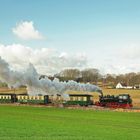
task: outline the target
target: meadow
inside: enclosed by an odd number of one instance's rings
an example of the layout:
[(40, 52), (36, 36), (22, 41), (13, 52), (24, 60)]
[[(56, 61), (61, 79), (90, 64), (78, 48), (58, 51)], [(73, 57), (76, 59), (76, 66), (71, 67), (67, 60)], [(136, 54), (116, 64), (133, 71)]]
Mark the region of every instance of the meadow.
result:
[(140, 113), (124, 112), (102, 111), (84, 110), (74, 109), (56, 108), (40, 107), (24, 106), (20, 106), (0, 105), (0, 140), (12, 140), (10, 139), (17, 140), (140, 140)]

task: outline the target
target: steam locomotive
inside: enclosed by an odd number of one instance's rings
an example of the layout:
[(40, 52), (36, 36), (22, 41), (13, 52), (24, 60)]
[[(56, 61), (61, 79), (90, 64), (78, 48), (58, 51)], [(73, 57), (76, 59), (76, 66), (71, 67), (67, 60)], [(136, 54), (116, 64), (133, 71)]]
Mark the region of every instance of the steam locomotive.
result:
[(100, 96), (99, 99), (99, 101), (94, 104), (97, 106), (105, 107), (114, 108), (132, 108), (133, 107), (132, 102), (132, 100), (129, 94), (121, 94), (116, 96), (112, 95)]
[(99, 98), (99, 101), (94, 103), (93, 98), (93, 96), (88, 94), (70, 94), (69, 96), (69, 100), (65, 101), (64, 100), (60, 95), (59, 97), (59, 95), (54, 98), (55, 97), (47, 95), (43, 96), (33, 96), (23, 95), (9, 94), (3, 95), (5, 94), (1, 94), (0, 97), (0, 103), (13, 103), (30, 104), (42, 104), (46, 105), (49, 104), (53, 104), (55, 102), (60, 103), (66, 105), (76, 105), (85, 106), (94, 105), (103, 107), (116, 108), (132, 108), (132, 100), (129, 94), (121, 94), (117, 96), (112, 95), (108, 95), (104, 96), (102, 94)]

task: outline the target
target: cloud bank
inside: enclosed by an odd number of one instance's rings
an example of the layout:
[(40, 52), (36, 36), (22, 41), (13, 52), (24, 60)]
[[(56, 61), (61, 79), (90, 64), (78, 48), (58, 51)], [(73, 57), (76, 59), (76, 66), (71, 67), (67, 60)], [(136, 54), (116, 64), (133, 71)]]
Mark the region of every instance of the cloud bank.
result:
[[(99, 69), (102, 74), (113, 73), (113, 74), (117, 74), (133, 72), (140, 72), (140, 49), (139, 45), (132, 46), (128, 47), (124, 47), (120, 49), (119, 49), (115, 51), (117, 52), (112, 55), (107, 55), (108, 57), (106, 60), (106, 55), (102, 57), (104, 57), (104, 59), (100, 59), (101, 55), (97, 57), (93, 55), (91, 60), (86, 54), (81, 53), (77, 53), (73, 54), (73, 53), (60, 52), (54, 49), (48, 48), (41, 48), (37, 49), (19, 44), (6, 45), (0, 44), (0, 56), (9, 63), (10, 67), (14, 70), (22, 71), (24, 69), (31, 63), (34, 65), (38, 73), (48, 75), (52, 75), (57, 73), (61, 71), (62, 70), (69, 68), (76, 68), (80, 69), (89, 68), (95, 68)], [(95, 54), (94, 51), (93, 54)]]
[(17, 26), (12, 29), (12, 30), (15, 35), (21, 39), (26, 40), (38, 39), (36, 40), (43, 39), (44, 38), (39, 31), (35, 29), (34, 24), (32, 21), (24, 21), (26, 22), (21, 22), (16, 25)]
[(139, 44), (128, 44), (130, 45), (125, 45), (121, 47), (121, 46), (116, 49), (112, 49), (111, 52), (112, 55), (108, 55), (108, 60), (104, 59), (103, 62), (100, 62), (100, 64), (103, 63), (104, 61), (103, 67), (100, 66), (100, 70), (101, 68), (103, 72), (104, 70), (104, 73), (108, 73), (121, 74), (132, 72), (140, 72), (140, 48)]
[(87, 58), (85, 54), (77, 53), (79, 54), (70, 54), (62, 52), (59, 52), (55, 50), (47, 48), (34, 49), (30, 47), (24, 46), (20, 44), (18, 44), (8, 45), (6, 46), (2, 44), (0, 46), (0, 56), (10, 64), (10, 66), (13, 70), (17, 70), (19, 71), (25, 69), (25, 67), (27, 67), (29, 63), (32, 63), (35, 67), (38, 73), (52, 75), (66, 68), (85, 68), (87, 65)]

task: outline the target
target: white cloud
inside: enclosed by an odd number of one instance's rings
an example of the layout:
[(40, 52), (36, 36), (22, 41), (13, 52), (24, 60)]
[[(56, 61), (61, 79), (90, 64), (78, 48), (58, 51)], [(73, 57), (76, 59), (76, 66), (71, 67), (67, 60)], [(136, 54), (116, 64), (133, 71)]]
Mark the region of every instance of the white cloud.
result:
[(25, 22), (21, 22), (16, 25), (17, 26), (12, 29), (12, 30), (15, 35), (20, 38), (25, 40), (38, 39), (43, 39), (44, 38), (39, 31), (34, 28), (34, 24), (31, 20), (30, 22), (26, 21)]
[(85, 55), (81, 54), (73, 54), (61, 53), (55, 50), (46, 48), (36, 49), (31, 48), (20, 44), (14, 44), (12, 45), (7, 45), (9, 46), (1, 45), (0, 46), (0, 56), (9, 63), (12, 68), (16, 70), (24, 70), (26, 66), (27, 67), (29, 63), (32, 63), (35, 67), (39, 73), (44, 74), (54, 74), (66, 68), (83, 68), (87, 66), (87, 58)]
[(92, 60), (90, 62), (93, 67), (97, 68), (104, 74), (109, 73), (118, 74), (122, 74), (132, 72), (140, 72), (140, 48), (139, 44), (134, 44), (135, 43), (131, 44), (125, 44), (121, 45), (116, 48), (113, 48), (113, 47), (105, 51), (104, 49), (100, 50), (98, 49), (96, 53), (93, 51), (93, 53)]
[[(54, 74), (61, 71), (62, 70), (68, 68), (77, 68), (81, 69), (85, 68), (90, 67), (98, 68), (103, 74), (110, 73), (118, 74), (122, 73), (135, 72), (139, 72), (140, 70), (140, 58), (139, 51), (139, 47), (133, 48), (132, 50), (136, 50), (132, 52), (130, 48), (130, 51), (123, 52), (122, 50), (117, 53), (109, 56), (107, 55), (108, 57), (100, 55), (98, 57), (94, 55), (93, 56), (91, 60), (89, 60), (89, 55), (87, 59), (86, 54), (82, 53), (78, 53), (74, 54), (65, 52), (57, 52), (59, 51), (53, 49), (45, 48), (34, 49), (30, 47), (24, 46), (20, 44), (13, 44), (11, 45), (0, 45), (0, 56), (9, 63), (11, 67), (15, 70), (24, 70), (26, 66), (27, 67), (29, 63), (32, 63), (40, 74)], [(122, 51), (124, 55), (126, 56), (122, 56)], [(131, 57), (130, 53), (131, 54), (133, 55)]]
[(136, 44), (132, 44), (130, 45), (125, 47), (121, 50), (121, 54), (123, 58), (130, 59), (140, 59), (140, 45)]

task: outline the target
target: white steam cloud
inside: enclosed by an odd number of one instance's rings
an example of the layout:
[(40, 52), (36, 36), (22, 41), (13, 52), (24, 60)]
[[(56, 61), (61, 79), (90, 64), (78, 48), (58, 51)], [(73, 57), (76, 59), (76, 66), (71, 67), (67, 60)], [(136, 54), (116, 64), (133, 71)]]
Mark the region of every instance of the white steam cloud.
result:
[(40, 75), (38, 74), (36, 70), (32, 64), (29, 64), (29, 65), (28, 69), (22, 72), (20, 72), (14, 71), (9, 68), (9, 64), (4, 60), (0, 58), (0, 80), (9, 84), (8, 85), (10, 88), (11, 86), (15, 88), (20, 87), (18, 86), (23, 85), (27, 86), (28, 94), (31, 95), (36, 95), (40, 94), (45, 95), (54, 95), (58, 94), (64, 97), (67, 97), (65, 93), (68, 90), (72, 90), (87, 91), (91, 92), (95, 91), (101, 93), (101, 89), (98, 87), (94, 85), (88, 84), (81, 84), (74, 81), (62, 82), (61, 82), (57, 79), (55, 79), (52, 81), (46, 77), (47, 78), (41, 79), (39, 80)]

